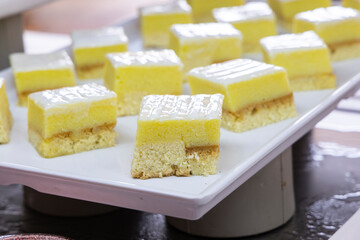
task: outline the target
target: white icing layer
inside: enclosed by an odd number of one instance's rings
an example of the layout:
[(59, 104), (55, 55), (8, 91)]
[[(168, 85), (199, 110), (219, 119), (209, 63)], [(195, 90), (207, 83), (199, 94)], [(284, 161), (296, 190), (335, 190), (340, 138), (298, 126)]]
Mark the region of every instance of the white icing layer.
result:
[(171, 26), (171, 32), (181, 40), (193, 40), (211, 38), (225, 38), (230, 37), (242, 39), (242, 35), (240, 31), (239, 31), (230, 24), (228, 23), (201, 23), (199, 24), (175, 24)]
[(72, 32), (72, 45), (74, 49), (78, 48), (93, 47), (97, 47), (114, 45), (121, 44), (128, 44), (128, 39), (122, 27), (109, 27), (105, 28), (88, 30), (80, 30)]
[(23, 72), (39, 70), (60, 69), (67, 68), (73, 70), (74, 68), (73, 63), (71, 59), (68, 54), (64, 51), (55, 52), (44, 54), (35, 54), (15, 53), (10, 55), (10, 59), (11, 65), (13, 72)]
[(142, 102), (139, 120), (144, 121), (149, 121), (184, 120), (221, 119), (222, 111), (222, 105), (224, 96), (220, 94), (209, 95), (203, 94), (198, 95), (194, 95), (190, 96), (186, 95), (177, 96), (171, 95), (149, 95), (144, 97)]
[(182, 63), (181, 61), (173, 50), (165, 49), (163, 50), (155, 50), (143, 51), (133, 52), (113, 53), (107, 54), (107, 58), (110, 60), (114, 67), (135, 66), (170, 66), (177, 65), (182, 68)]
[(326, 44), (324, 42), (315, 32), (311, 31), (306, 32), (297, 34), (286, 34), (275, 36), (266, 37), (260, 40), (260, 43), (263, 47), (266, 52), (271, 56), (278, 53), (297, 51), (302, 50), (306, 50), (326, 48)]
[(247, 21), (262, 20), (276, 20), (272, 10), (266, 3), (260, 2), (251, 2), (241, 6), (221, 8), (215, 9), (213, 11), (213, 15), (217, 22), (228, 22), (230, 23)]
[(185, 0), (180, 0), (169, 3), (158, 5), (143, 7), (140, 9), (140, 13), (143, 15), (151, 15), (162, 14), (181, 13), (191, 13), (191, 8)]
[(281, 67), (276, 66), (248, 59), (236, 59), (225, 62), (197, 68), (193, 69), (187, 74), (201, 79), (205, 79), (223, 85), (227, 85), (242, 81), (247, 81), (260, 76), (266, 75), (281, 71), (285, 72), (285, 70)]
[(352, 19), (356, 19), (360, 22), (360, 12), (354, 9), (350, 8), (346, 8), (339, 6), (331, 6), (333, 7), (321, 8), (320, 8), (300, 13), (295, 16), (295, 19), (297, 19), (306, 21), (311, 22), (315, 24), (327, 23), (331, 23)]
[(49, 90), (33, 93), (29, 95), (29, 98), (33, 100), (35, 103), (46, 111), (53, 109), (59, 110), (59, 108), (65, 110), (70, 105), (81, 103), (88, 106), (94, 102), (95, 102), (111, 98), (116, 98), (116, 93), (109, 90), (106, 87), (93, 83), (89, 84), (86, 84), (79, 86), (62, 88), (53, 90)]
[(0, 78), (0, 90), (4, 85), (4, 79)]

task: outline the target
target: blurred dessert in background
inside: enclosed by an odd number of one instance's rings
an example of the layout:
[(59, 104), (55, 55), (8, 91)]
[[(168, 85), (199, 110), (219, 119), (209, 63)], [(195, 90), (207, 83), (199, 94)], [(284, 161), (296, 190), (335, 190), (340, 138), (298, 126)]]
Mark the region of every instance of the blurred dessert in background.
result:
[(186, 73), (194, 67), (205, 66), (216, 62), (220, 62), (233, 59), (240, 58), (242, 54), (242, 48), (243, 38), (241, 32), (236, 29), (229, 23), (203, 23), (199, 24), (178, 24), (172, 25), (171, 30), (169, 47), (175, 51), (182, 61), (184, 65), (183, 73)]
[(78, 30), (72, 32), (72, 45), (74, 61), (75, 62), (77, 75), (79, 79), (96, 79), (103, 78), (104, 70), (105, 58), (107, 53), (116, 52), (123, 52), (127, 51), (128, 47), (128, 38), (125, 33), (123, 27), (106, 27), (106, 28), (87, 30)]
[(14, 77), (17, 91), (19, 105), (23, 106), (27, 106), (28, 100), (28, 95), (34, 92), (71, 86), (75, 86), (76, 84), (74, 66), (72, 61), (68, 54), (64, 51), (40, 54), (35, 54), (15, 53), (10, 55), (10, 62)]
[(245, 2), (245, 0), (187, 0), (190, 5), (192, 8), (193, 18), (195, 23), (211, 22), (215, 21), (212, 14), (212, 10), (216, 8), (227, 7), (243, 5)]
[(254, 52), (260, 52), (261, 48), (260, 47), (259, 40), (264, 37), (275, 35), (277, 35), (276, 22), (275, 16), (273, 12), (269, 6), (265, 3), (261, 2), (250, 2), (242, 6), (223, 8), (214, 9), (213, 12), (214, 17), (217, 22), (230, 23), (243, 34), (243, 48), (245, 53)]
[(119, 116), (130, 115), (135, 115), (139, 113), (142, 98), (147, 95), (154, 94), (167, 94), (180, 95), (182, 92), (182, 63), (173, 50), (163, 49), (165, 50), (154, 50), (120, 53), (107, 54), (106, 67), (104, 81), (107, 88), (117, 93), (117, 113)]
[(292, 24), (293, 19), (296, 14), (304, 11), (316, 9), (316, 8), (327, 7), (331, 6), (331, 0), (267, 0), (270, 6), (274, 11), (278, 18), (279, 22), (281, 26), (288, 30), (291, 30)]
[(353, 58), (360, 57), (360, 12), (351, 8), (346, 8), (339, 6), (333, 6), (326, 8), (320, 8), (313, 10), (300, 13), (295, 16), (293, 27), (293, 31), (296, 33), (312, 30), (314, 31), (322, 38), (329, 48), (331, 52), (331, 59), (335, 61)]
[(154, 47), (167, 48), (169, 43), (170, 28), (172, 24), (192, 23), (191, 7), (187, 3), (185, 0), (179, 0), (166, 4), (158, 5), (154, 5), (146, 7), (140, 8), (140, 15), (141, 29), (143, 44), (144, 48)]
[(307, 32), (295, 34), (286, 34), (267, 37), (260, 40), (263, 50), (263, 58), (266, 63), (277, 65), (285, 68), (293, 91), (303, 91), (336, 88), (336, 80), (330, 60), (330, 52), (323, 40), (313, 31), (307, 31)]

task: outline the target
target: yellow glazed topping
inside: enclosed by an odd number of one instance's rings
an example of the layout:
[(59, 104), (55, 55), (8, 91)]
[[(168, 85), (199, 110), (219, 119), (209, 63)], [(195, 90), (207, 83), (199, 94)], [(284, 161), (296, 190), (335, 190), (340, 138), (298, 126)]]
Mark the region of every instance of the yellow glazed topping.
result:
[(207, 146), (215, 146), (219, 145), (221, 113), (223, 98), (219, 93), (215, 95), (199, 95), (187, 96), (157, 95), (151, 95), (144, 97), (138, 121), (138, 129), (136, 139), (137, 146), (138, 145), (162, 142), (183, 141), (186, 147)]

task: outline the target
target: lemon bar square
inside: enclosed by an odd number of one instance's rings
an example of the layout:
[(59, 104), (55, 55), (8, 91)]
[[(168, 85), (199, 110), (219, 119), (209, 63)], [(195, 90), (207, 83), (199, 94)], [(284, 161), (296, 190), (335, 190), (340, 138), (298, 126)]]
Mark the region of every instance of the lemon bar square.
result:
[(43, 157), (49, 158), (102, 148), (114, 146), (116, 134), (114, 130), (116, 123), (116, 94), (103, 86), (93, 83), (74, 87), (70, 87), (44, 91), (35, 93), (29, 95), (28, 120), (28, 127), (29, 141)]
[(104, 80), (107, 88), (116, 92), (118, 97), (117, 102), (117, 112), (119, 116), (130, 115), (135, 115), (139, 113), (142, 99), (144, 96), (152, 94), (165, 94), (180, 95), (182, 92), (182, 63), (173, 50), (163, 49), (165, 50), (154, 50), (120, 53), (107, 55), (106, 67)]
[(18, 102), (20, 106), (27, 106), (28, 95), (34, 92), (50, 89), (53, 89), (70, 86), (75, 86), (76, 82), (73, 64), (68, 54), (64, 51), (44, 54), (35, 54), (15, 53), (10, 55), (10, 61), (15, 81), (18, 98)]
[(287, 34), (267, 37), (260, 40), (263, 50), (264, 61), (271, 64), (284, 67), (287, 71), (291, 87), (294, 91), (301, 91), (325, 89), (336, 87), (336, 76), (334, 75), (330, 60), (330, 55), (329, 50), (324, 42), (317, 34), (312, 31), (308, 31), (300, 34)]
[(224, 97), (220, 94), (213, 95), (199, 95), (189, 96), (183, 95), (179, 96), (169, 95), (151, 95), (144, 97), (138, 121), (138, 125), (136, 137), (136, 144), (131, 165), (131, 173), (134, 178), (139, 178), (143, 179), (176, 175), (177, 176), (204, 175), (215, 174), (217, 171), (217, 162), (219, 155), (219, 149), (221, 117), (221, 108)]
[(169, 47), (175, 51), (182, 61), (184, 65), (184, 73), (186, 73), (193, 68), (201, 66), (205, 66), (214, 63), (234, 59), (241, 57), (242, 51), (242, 46), (243, 38), (241, 32), (236, 29), (229, 23), (202, 23), (198, 24), (176, 24), (171, 27), (170, 40)]
[(293, 28), (294, 32), (297, 33), (312, 30), (314, 31), (322, 38), (329, 48), (331, 52), (331, 59), (335, 61), (358, 57), (360, 57), (360, 11), (350, 8), (346, 8), (339, 6), (334, 6), (332, 7), (315, 9), (315, 10), (299, 13), (295, 17)]
[(77, 75), (80, 80), (103, 78), (106, 54), (114, 52), (123, 52), (127, 51), (128, 45), (128, 39), (122, 27), (109, 27), (105, 28), (88, 30), (79, 30), (72, 32), (72, 45), (74, 61), (75, 62)]
[(143, 44), (147, 48), (151, 47), (160, 48), (167, 48), (169, 43), (169, 34), (171, 25), (176, 24), (181, 24), (192, 23), (191, 8), (185, 0), (179, 0), (171, 3), (146, 7), (140, 8), (141, 22), (141, 28)]
[(360, 10), (360, 0), (342, 0), (342, 3), (343, 7), (348, 7), (353, 8), (359, 10)]
[(6, 92), (4, 79), (0, 79), (0, 144), (7, 143), (10, 141), (10, 133), (13, 121), (13, 119), (9, 108), (9, 104)]
[(296, 116), (297, 114), (292, 92), (290, 88), (285, 69), (279, 67), (248, 59), (238, 59), (216, 64), (203, 67), (195, 68), (188, 73), (188, 80), (192, 94), (212, 94), (219, 93), (224, 95), (222, 126), (227, 129), (236, 132), (242, 132), (263, 126)]
[(306, 11), (316, 9), (316, 8), (327, 7), (331, 6), (331, 0), (268, 0), (268, 2), (272, 9), (273, 9), (279, 20), (280, 25), (284, 27), (285, 29), (290, 30), (291, 30), (293, 19), (296, 14)]
[(245, 0), (188, 0), (189, 3), (193, 10), (193, 16), (194, 22), (198, 23), (209, 22), (214, 22), (214, 19), (212, 15), (212, 10), (216, 8), (227, 7), (243, 5), (245, 2)]
[(214, 9), (213, 12), (214, 17), (217, 22), (230, 23), (243, 34), (243, 47), (245, 53), (257, 52), (261, 51), (259, 40), (264, 37), (275, 35), (277, 35), (275, 16), (273, 12), (269, 6), (265, 3), (261, 2), (251, 2), (242, 6), (223, 8)]

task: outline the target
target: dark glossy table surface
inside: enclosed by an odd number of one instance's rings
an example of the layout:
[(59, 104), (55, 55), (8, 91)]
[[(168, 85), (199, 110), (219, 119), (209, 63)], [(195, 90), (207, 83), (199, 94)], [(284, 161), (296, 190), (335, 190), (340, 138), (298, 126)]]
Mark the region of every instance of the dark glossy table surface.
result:
[[(360, 107), (360, 97), (356, 96), (340, 105), (340, 109), (334, 112), (309, 133), (293, 145), (293, 163), (295, 191), (297, 208), (294, 217), (285, 225), (270, 232), (253, 237), (241, 238), (248, 240), (283, 239), (327, 239), (349, 219), (360, 207), (360, 115), (358, 111)], [(0, 186), (0, 235), (23, 233), (47, 233), (60, 235), (76, 239), (204, 239), (180, 232), (166, 223), (165, 216), (157, 214), (147, 213), (126, 209), (122, 209), (106, 214), (88, 217), (54, 217), (41, 214), (23, 205), (22, 186), (15, 185), (13, 186)]]

